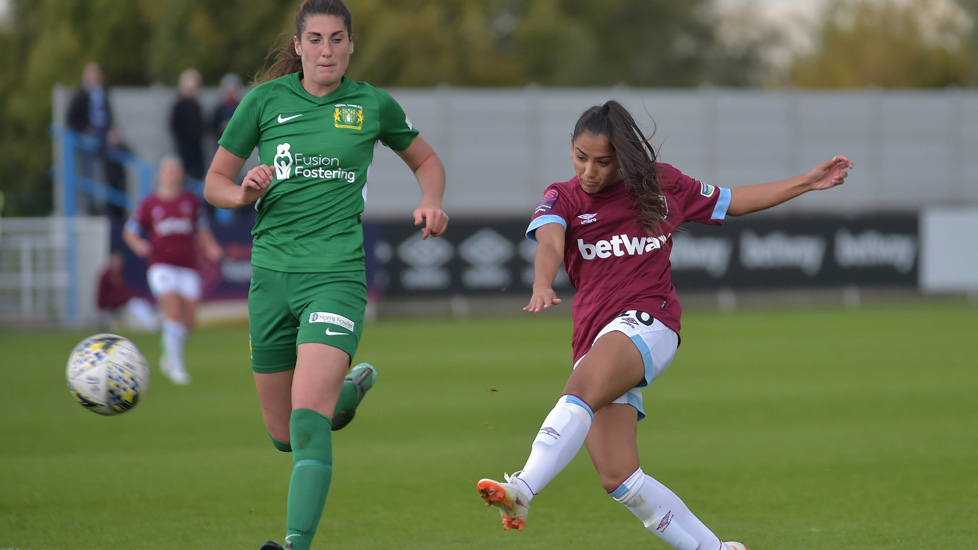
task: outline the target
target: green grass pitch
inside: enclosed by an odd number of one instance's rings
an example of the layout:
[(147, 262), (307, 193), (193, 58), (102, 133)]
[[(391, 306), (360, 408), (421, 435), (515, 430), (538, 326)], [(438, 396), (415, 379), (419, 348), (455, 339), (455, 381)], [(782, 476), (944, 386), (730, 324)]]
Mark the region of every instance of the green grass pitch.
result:
[[(723, 539), (741, 540), (755, 550), (903, 550), (975, 548), (978, 534), (978, 307), (962, 304), (879, 304), (858, 309), (747, 310), (724, 314), (695, 310), (684, 317), (683, 344), (670, 370), (644, 393), (649, 418), (638, 425), (644, 470), (674, 490)], [(290, 455), (275, 452), (263, 429), (249, 369), (245, 326), (201, 328), (186, 348), (194, 384), (177, 388), (157, 373), (158, 336), (129, 333), (153, 364), (153, 381), (139, 407), (119, 417), (101, 417), (83, 409), (69, 396), (64, 379), (66, 355), (88, 332), (13, 331), (0, 334), (0, 549), (38, 550), (199, 549), (256, 550), (265, 539), (282, 540)], [(371, 550), (668, 548), (603, 491), (584, 452), (534, 500), (525, 532), (502, 532), (497, 511), (485, 508), (475, 491), (476, 480), (521, 468), (539, 424), (558, 396), (569, 371), (570, 320), (566, 315), (526, 316), (508, 318), (383, 320), (368, 324), (357, 360), (378, 366), (379, 379), (350, 426), (334, 435), (334, 477), (316, 547)]]

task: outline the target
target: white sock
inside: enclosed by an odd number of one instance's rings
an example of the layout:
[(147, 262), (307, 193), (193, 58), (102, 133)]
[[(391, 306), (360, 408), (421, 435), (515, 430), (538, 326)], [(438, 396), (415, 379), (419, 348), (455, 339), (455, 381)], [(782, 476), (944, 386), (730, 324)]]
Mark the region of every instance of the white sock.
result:
[(719, 538), (694, 515), (676, 494), (654, 479), (646, 475), (640, 468), (610, 494), (641, 520), (647, 529), (678, 550), (727, 550)]
[(562, 471), (576, 455), (583, 444), (592, 422), (593, 414), (589, 406), (575, 396), (566, 395), (561, 397), (545, 419), (540, 430), (532, 444), (530, 455), (522, 471), (516, 479), (525, 487), (524, 492), (528, 502)]
[(164, 351), (167, 355), (171, 368), (180, 371), (184, 370), (184, 345), (187, 335), (186, 327), (182, 324), (176, 321), (166, 320), (163, 325), (162, 334), (162, 340)]

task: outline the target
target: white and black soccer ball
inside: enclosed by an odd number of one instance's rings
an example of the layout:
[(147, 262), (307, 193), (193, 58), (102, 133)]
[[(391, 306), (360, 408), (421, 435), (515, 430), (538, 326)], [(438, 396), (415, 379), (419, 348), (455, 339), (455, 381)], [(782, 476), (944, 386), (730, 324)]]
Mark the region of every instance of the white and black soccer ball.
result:
[(83, 407), (101, 415), (117, 415), (132, 409), (137, 405), (147, 390), (150, 379), (150, 369), (145, 357), (135, 344), (121, 336), (106, 333), (90, 336), (79, 343), (72, 351), (67, 364), (67, 383), (72, 394)]

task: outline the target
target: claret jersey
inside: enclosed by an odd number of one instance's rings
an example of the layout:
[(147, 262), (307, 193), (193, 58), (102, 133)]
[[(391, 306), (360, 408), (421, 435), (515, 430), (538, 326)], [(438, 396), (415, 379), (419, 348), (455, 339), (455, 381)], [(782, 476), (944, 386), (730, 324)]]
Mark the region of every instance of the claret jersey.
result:
[(293, 73), (258, 85), (246, 95), (234, 113), (219, 142), (221, 146), (239, 157), (247, 158), (257, 146), (261, 163), (274, 168), (274, 179), (267, 192), (256, 204), (258, 214), (253, 230), (252, 264), (256, 266), (282, 272), (328, 272), (364, 270), (363, 234), (359, 219), (365, 205), (368, 168), (372, 162), (375, 144), (379, 141), (397, 152), (406, 149), (418, 134), (397, 102), (387, 93), (368, 84), (344, 78), (338, 88), (322, 98), (309, 94), (302, 86), (299, 73)]
[(622, 181), (592, 195), (582, 189), (577, 178), (549, 186), (532, 216), (526, 236), (533, 240), (536, 228), (551, 223), (561, 224), (565, 231), (563, 262), (570, 281), (577, 291), (573, 303), (574, 330), (572, 344), (575, 362), (587, 352), (599, 331), (621, 312), (634, 309), (647, 312), (679, 334), (681, 310), (670, 276), (670, 255), (673, 245), (672, 232), (686, 221), (715, 225), (722, 224), (731, 198), (729, 189), (707, 185), (687, 176), (670, 165), (659, 163), (658, 167), (667, 213), (659, 234), (649, 235), (640, 225)]
[(195, 238), (198, 230), (209, 226), (205, 212), (198, 197), (185, 189), (175, 198), (164, 200), (154, 192), (141, 201), (126, 224), (128, 230), (150, 241), (152, 250), (147, 260), (148, 266), (159, 263), (182, 267), (195, 268), (197, 255)]

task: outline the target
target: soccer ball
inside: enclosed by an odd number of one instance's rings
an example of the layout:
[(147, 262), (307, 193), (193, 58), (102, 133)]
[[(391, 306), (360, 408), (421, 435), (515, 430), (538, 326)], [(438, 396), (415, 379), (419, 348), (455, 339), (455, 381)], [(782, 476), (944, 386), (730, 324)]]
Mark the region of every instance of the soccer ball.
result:
[(84, 339), (72, 351), (67, 364), (67, 380), (69, 389), (77, 401), (85, 408), (101, 415), (117, 415), (134, 408), (147, 390), (150, 378), (150, 368), (144, 356), (134, 343), (123, 337), (113, 334), (97, 334)]

